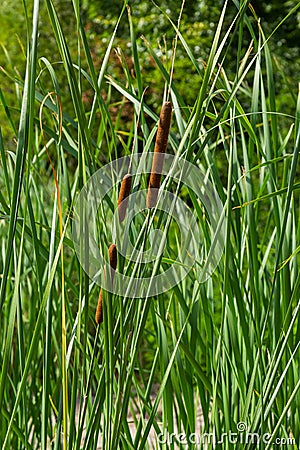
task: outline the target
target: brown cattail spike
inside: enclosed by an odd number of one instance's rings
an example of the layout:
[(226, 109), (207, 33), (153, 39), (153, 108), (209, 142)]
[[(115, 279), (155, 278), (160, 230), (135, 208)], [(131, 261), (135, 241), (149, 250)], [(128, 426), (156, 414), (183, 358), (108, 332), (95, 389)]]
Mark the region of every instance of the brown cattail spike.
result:
[(132, 175), (128, 173), (123, 177), (119, 194), (118, 201), (118, 212), (120, 224), (125, 218), (128, 202), (128, 197), (130, 194), (132, 183)]
[(99, 297), (96, 312), (95, 316), (95, 320), (97, 325), (102, 323), (103, 319), (103, 315), (102, 298), (102, 287), (99, 294)]
[[(103, 319), (103, 294), (102, 287), (99, 294), (99, 297), (95, 316), (95, 320), (97, 325), (102, 323)], [(117, 248), (115, 244), (111, 244), (108, 250), (110, 267), (114, 270), (116, 270), (117, 266)], [(114, 274), (112, 271), (111, 276), (111, 282), (113, 282)], [(104, 268), (104, 279), (106, 279), (106, 271)]]
[(109, 260), (111, 269), (111, 283), (113, 283), (114, 277), (114, 271), (116, 270), (117, 266), (117, 248), (115, 244), (111, 244), (108, 250), (109, 256)]
[(161, 175), (163, 164), (164, 158), (162, 154), (164, 155), (166, 151), (167, 147), (171, 121), (172, 111), (172, 107), (171, 102), (166, 102), (163, 106), (161, 111), (160, 116), (156, 138), (154, 151), (154, 155), (152, 165), (150, 177), (147, 197), (146, 204), (149, 209), (155, 206), (157, 197), (157, 191), (160, 187)]
[(117, 264), (117, 248), (115, 244), (111, 244), (108, 249), (110, 265), (113, 270), (116, 270)]

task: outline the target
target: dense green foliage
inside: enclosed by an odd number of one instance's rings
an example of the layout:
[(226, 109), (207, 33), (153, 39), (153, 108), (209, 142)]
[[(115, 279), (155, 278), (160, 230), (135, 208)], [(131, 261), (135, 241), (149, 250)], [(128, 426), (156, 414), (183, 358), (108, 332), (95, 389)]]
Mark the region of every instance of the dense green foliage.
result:
[[(177, 0), (153, 2), (133, 0), (130, 4), (140, 58), (140, 62), (144, 75), (145, 84), (148, 88), (145, 94), (148, 102), (158, 109), (163, 88), (163, 80), (157, 71), (143, 41), (142, 36), (150, 43), (153, 49), (161, 55), (167, 68), (170, 68), (172, 50), (174, 42), (174, 31), (168, 19), (158, 8), (166, 12), (172, 21), (176, 24), (182, 3)], [(279, 27), (268, 43), (276, 59), (275, 82), (278, 104), (287, 114), (291, 114), (295, 104), (294, 88), (300, 68), (300, 56), (298, 42), (300, 30), (300, 16), (296, 11)], [(224, 1), (200, 0), (194, 1), (186, 0), (181, 23), (181, 30), (194, 56), (199, 63), (199, 67), (207, 61), (218, 18)], [(104, 51), (112, 33), (121, 10), (120, 1), (92, 0), (94, 1), (82, 1), (80, 12), (96, 70), (101, 67)], [(26, 23), (22, 3), (6, 0), (1, 4), (2, 28), (0, 40), (4, 50), (0, 55), (0, 65), (11, 74), (23, 74), (25, 65), (24, 42), (26, 38)], [(72, 109), (62, 70), (60, 75), (59, 64), (60, 58), (55, 39), (48, 26), (49, 20), (45, 4), (42, 2), (40, 9), (40, 38), (38, 50), (39, 57), (46, 57), (57, 63), (56, 69), (64, 102), (64, 109)], [(294, 5), (292, 1), (280, 2), (274, 0), (270, 2), (251, 2), (255, 12), (255, 20), (252, 15), (249, 19), (255, 28), (258, 17), (266, 35), (270, 35)], [(194, 68), (189, 63), (185, 50), (178, 44), (175, 77), (178, 88), (188, 103), (197, 95), (200, 79)], [(55, 4), (71, 53), (75, 56), (77, 52), (76, 22), (71, 2), (67, 0), (56, 0)], [(128, 58), (129, 69), (132, 68), (129, 25), (125, 14), (117, 29), (114, 48), (119, 47)], [(13, 108), (18, 106), (12, 83), (0, 73), (1, 87), (7, 104)], [(230, 46), (230, 54), (227, 54), (228, 68), (228, 76), (235, 73), (240, 61), (236, 61), (237, 53), (237, 43), (236, 38)], [(124, 76), (118, 57), (112, 52), (108, 67), (108, 72), (120, 77)], [(229, 2), (223, 28), (224, 35), (237, 11), (237, 2)], [(242, 46), (249, 47), (251, 40), (251, 34), (245, 28)], [(92, 92), (86, 83), (85, 97), (86, 103), (91, 102)], [(4, 139), (8, 138), (9, 132), (4, 124)], [(31, 11), (29, 7), (27, 13), (30, 19)], [(40, 63), (41, 71), (45, 67)], [(1, 118), (4, 111), (0, 111)]]

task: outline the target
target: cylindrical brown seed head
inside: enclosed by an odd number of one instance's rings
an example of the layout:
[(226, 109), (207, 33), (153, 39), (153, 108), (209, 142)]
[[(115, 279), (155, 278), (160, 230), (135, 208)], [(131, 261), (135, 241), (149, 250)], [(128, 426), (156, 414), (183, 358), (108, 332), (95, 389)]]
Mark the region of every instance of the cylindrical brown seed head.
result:
[(95, 320), (97, 325), (102, 323), (103, 319), (103, 308), (102, 301), (103, 303), (102, 294), (102, 287), (100, 290), (97, 307), (95, 316)]
[(109, 255), (109, 260), (111, 269), (110, 274), (110, 280), (111, 281), (107, 280), (108, 284), (109, 287), (110, 283), (112, 286), (114, 279), (114, 271), (116, 270), (117, 266), (117, 248), (115, 244), (111, 244), (109, 247), (108, 251)]
[[(101, 288), (98, 301), (95, 317), (96, 324), (98, 324), (102, 323), (103, 319), (103, 293), (102, 288)], [(113, 270), (116, 270), (117, 264), (117, 248), (115, 244), (111, 244), (108, 249), (110, 266)], [(104, 280), (106, 277), (106, 272), (104, 268)], [(112, 279), (113, 281), (113, 276), (114, 274), (112, 272)]]
[(167, 148), (169, 132), (170, 128), (172, 112), (172, 107), (171, 102), (165, 102), (161, 110), (156, 138), (154, 152), (165, 153)]
[(132, 176), (131, 174), (127, 174), (123, 177), (122, 181), (118, 199), (118, 212), (120, 224), (125, 218), (128, 202), (128, 197), (130, 194), (132, 183)]
[(160, 156), (165, 154), (167, 147), (171, 121), (172, 111), (172, 107), (171, 102), (166, 102), (163, 106), (161, 111), (160, 116), (156, 138), (154, 152), (155, 153), (153, 159), (149, 183), (146, 205), (149, 209), (155, 206), (157, 197), (157, 190), (160, 186), (161, 176), (163, 165), (164, 157)]
[(110, 265), (112, 269), (116, 270), (117, 264), (117, 248), (115, 244), (111, 244), (108, 249)]
[(160, 185), (161, 179), (161, 174), (163, 165), (164, 155), (161, 153), (155, 152), (153, 158), (152, 167), (149, 182), (148, 190), (147, 194), (146, 203), (147, 208), (151, 208), (155, 206)]

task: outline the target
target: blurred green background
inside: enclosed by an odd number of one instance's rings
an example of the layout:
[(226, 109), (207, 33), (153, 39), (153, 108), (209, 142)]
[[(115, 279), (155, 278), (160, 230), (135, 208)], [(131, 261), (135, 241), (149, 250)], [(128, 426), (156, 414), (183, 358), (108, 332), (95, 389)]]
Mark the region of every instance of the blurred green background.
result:
[[(144, 78), (148, 87), (145, 94), (145, 101), (157, 111), (161, 105), (163, 81), (148, 52), (142, 51), (145, 46), (144, 37), (170, 67), (175, 33), (160, 8), (176, 23), (181, 6), (181, 0), (158, 0), (157, 2), (133, 0), (130, 5), (137, 38)], [(9, 108), (12, 120), (17, 122), (19, 114), (15, 109), (19, 111), (22, 85), (14, 81), (23, 79), (25, 64), (25, 58), (23, 44), (26, 40), (25, 8), (21, 1), (3, 0), (1, 6), (0, 65), (2, 69), (0, 73), (1, 100), (0, 120), (4, 142), (8, 147), (14, 147), (14, 137), (6, 120), (3, 109), (4, 105)], [(270, 38), (269, 45), (276, 62), (275, 81), (280, 89), (277, 100), (278, 110), (286, 114), (292, 114), (295, 109), (297, 85), (300, 78), (300, 56), (299, 52), (300, 32), (300, 12), (291, 15)], [(186, 0), (180, 28), (195, 57), (205, 64), (221, 9), (224, 2), (220, 0)], [(114, 0), (82, 0), (81, 5), (82, 18), (96, 68), (100, 69), (103, 56), (121, 10), (122, 2)], [(199, 89), (199, 79), (179, 42), (177, 52), (174, 79), (187, 104), (195, 98)], [(274, 0), (270, 2), (254, 0), (251, 4), (261, 23), (267, 38), (297, 2), (293, 1), (280, 2)], [(116, 53), (116, 48), (120, 48), (127, 58), (128, 70), (133, 70), (130, 45), (130, 33), (127, 16), (125, 12), (120, 24), (107, 71), (120, 81), (125, 78), (121, 64)], [(56, 73), (59, 77), (60, 56), (51, 29), (48, 25), (48, 17), (45, 5), (42, 1), (39, 34), (39, 57), (46, 57), (55, 67)], [(54, 3), (62, 24), (74, 62), (76, 63), (78, 52), (76, 34), (76, 20), (71, 2), (67, 0), (56, 0)], [(72, 116), (72, 102), (68, 100), (69, 93), (62, 69), (59, 81), (65, 112)], [(229, 77), (231, 66), (233, 79), (239, 64), (231, 47), (231, 52), (226, 57), (226, 72)], [(223, 32), (224, 34), (237, 10), (237, 1), (229, 1)], [(39, 77), (44, 89), (51, 89), (43, 71), (44, 66), (41, 61)], [(124, 107), (121, 118), (125, 124), (132, 119), (130, 107)], [(83, 99), (88, 105), (92, 100), (92, 94), (87, 83)], [(31, 14), (32, 2), (24, 2), (28, 9), (27, 14)], [(251, 40), (249, 34), (249, 40), (245, 39), (245, 48), (249, 47)], [(254, 27), (258, 26), (252, 18)], [(116, 114), (119, 107), (116, 102)]]

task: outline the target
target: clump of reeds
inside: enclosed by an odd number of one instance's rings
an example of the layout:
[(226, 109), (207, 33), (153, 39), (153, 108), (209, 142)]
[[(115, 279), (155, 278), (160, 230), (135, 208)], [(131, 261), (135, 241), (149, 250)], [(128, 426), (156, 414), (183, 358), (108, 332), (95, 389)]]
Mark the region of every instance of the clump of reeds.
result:
[[(115, 244), (111, 244), (109, 247), (108, 251), (109, 255), (109, 261), (111, 269), (111, 282), (113, 282), (114, 274), (115, 269), (116, 271), (117, 265), (117, 248)], [(103, 321), (103, 292), (102, 287), (100, 290), (97, 307), (95, 316), (95, 320), (97, 325), (102, 323)], [(104, 278), (106, 278), (106, 274), (104, 271)]]
[(132, 184), (132, 175), (128, 173), (123, 177), (122, 181), (118, 199), (118, 212), (120, 224), (125, 218), (128, 202), (128, 197), (130, 193)]
[(154, 153), (148, 189), (146, 204), (147, 207), (150, 208), (154, 207), (156, 203), (158, 191), (160, 184), (164, 158), (164, 157), (160, 155), (164, 155), (166, 151), (167, 147), (170, 128), (172, 112), (172, 107), (171, 102), (165, 102), (161, 110), (155, 144)]

